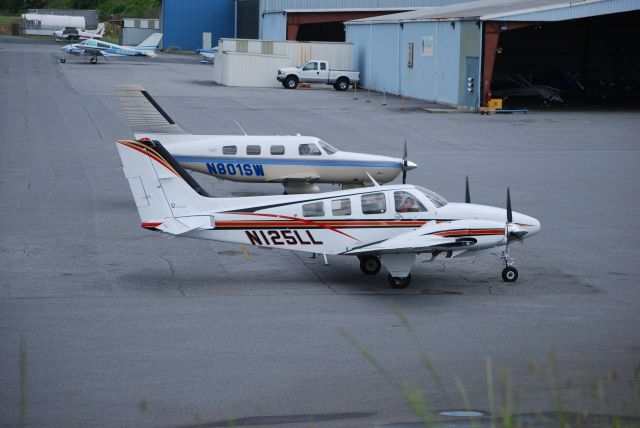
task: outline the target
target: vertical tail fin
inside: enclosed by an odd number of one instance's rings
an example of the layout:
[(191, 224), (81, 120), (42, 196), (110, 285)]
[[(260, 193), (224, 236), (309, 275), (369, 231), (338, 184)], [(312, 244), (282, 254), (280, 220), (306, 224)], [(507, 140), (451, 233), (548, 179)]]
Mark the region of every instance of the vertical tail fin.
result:
[(162, 38), (163, 34), (161, 33), (153, 33), (146, 39), (134, 48), (138, 50), (153, 52), (158, 46)]
[(147, 141), (122, 140), (117, 142), (117, 149), (123, 164), (123, 169), (133, 194), (143, 227), (160, 229), (170, 233), (184, 233), (184, 224), (176, 226), (175, 218), (195, 218), (202, 219), (199, 215), (204, 205), (202, 198), (208, 195), (198, 184), (173, 158), (159, 142)]
[(95, 34), (101, 37), (104, 35), (105, 29), (105, 23), (99, 23), (97, 28), (95, 32)]

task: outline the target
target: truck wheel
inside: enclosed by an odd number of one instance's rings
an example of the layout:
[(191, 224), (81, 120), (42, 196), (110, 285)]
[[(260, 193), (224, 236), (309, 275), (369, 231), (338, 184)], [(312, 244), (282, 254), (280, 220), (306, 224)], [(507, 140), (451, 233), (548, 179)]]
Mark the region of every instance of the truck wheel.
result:
[(334, 89), (341, 91), (345, 91), (349, 88), (350, 84), (349, 80), (347, 78), (343, 77), (339, 79), (338, 79), (334, 87), (336, 88)]
[(285, 81), (285, 87), (289, 89), (296, 89), (298, 85), (298, 79), (295, 77), (287, 77)]

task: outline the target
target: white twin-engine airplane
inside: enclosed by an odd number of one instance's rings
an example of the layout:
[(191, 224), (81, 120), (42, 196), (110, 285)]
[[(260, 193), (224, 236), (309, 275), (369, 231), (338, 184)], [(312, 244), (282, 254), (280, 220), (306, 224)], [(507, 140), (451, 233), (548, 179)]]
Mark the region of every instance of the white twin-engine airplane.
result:
[(308, 136), (191, 135), (182, 130), (141, 85), (122, 85), (114, 87), (136, 140), (159, 140), (181, 165), (190, 170), (212, 175), (220, 179), (243, 182), (282, 183), (286, 194), (315, 193), (319, 191), (317, 183), (331, 183), (342, 184), (342, 189), (360, 187), (372, 184), (369, 174), (378, 182), (385, 183), (393, 180), (402, 172), (405, 183), (407, 171), (416, 168), (416, 164), (407, 160), (405, 145), (404, 159), (359, 153), (341, 151), (319, 138)]
[(64, 40), (67, 41), (76, 41), (84, 39), (101, 39), (105, 32), (105, 23), (99, 23), (96, 30), (86, 30), (73, 27), (68, 27), (63, 30), (54, 31), (54, 35), (58, 41)]
[(158, 141), (124, 141), (116, 144), (141, 220), (143, 228), (165, 232), (172, 235), (315, 253), (326, 255), (351, 255), (359, 257), (361, 270), (368, 275), (379, 273), (382, 264), (386, 269), (391, 287), (406, 288), (412, 279), (410, 273), (417, 254), (430, 252), (432, 261), (440, 254), (447, 258), (470, 255), (497, 247), (504, 247), (500, 257), (506, 263), (502, 275), (503, 281), (512, 282), (519, 276), (508, 253), (509, 242), (534, 236), (540, 229), (540, 222), (534, 218), (512, 211), (510, 197), (507, 191), (507, 209), (464, 203), (449, 203), (434, 192), (412, 185), (397, 185), (379, 186), (374, 180), (374, 187), (344, 190), (319, 194), (229, 198), (211, 198)]

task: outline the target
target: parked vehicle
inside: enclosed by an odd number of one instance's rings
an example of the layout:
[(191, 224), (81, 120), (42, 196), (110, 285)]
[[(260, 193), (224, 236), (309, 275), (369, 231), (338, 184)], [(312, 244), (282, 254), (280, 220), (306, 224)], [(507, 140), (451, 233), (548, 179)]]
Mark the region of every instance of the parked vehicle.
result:
[(353, 84), (359, 83), (359, 72), (342, 70), (331, 70), (327, 61), (311, 60), (304, 64), (296, 67), (290, 67), (278, 69), (277, 80), (281, 82), (284, 88), (291, 89), (296, 89), (299, 83), (322, 83), (333, 86), (336, 90), (345, 91)]

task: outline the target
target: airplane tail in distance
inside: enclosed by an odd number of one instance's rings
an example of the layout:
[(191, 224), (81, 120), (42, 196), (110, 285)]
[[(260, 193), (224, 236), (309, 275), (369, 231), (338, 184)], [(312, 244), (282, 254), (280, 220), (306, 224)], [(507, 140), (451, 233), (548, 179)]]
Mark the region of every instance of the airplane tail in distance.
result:
[(146, 39), (134, 48), (141, 51), (145, 51), (146, 54), (151, 56), (155, 55), (155, 50), (158, 46), (162, 38), (163, 34), (161, 33), (153, 33)]
[(166, 134), (186, 134), (170, 117), (141, 85), (116, 85), (114, 88), (125, 114), (131, 128), (134, 133)]
[(103, 36), (105, 31), (105, 23), (99, 23), (97, 28), (94, 32), (94, 34), (99, 36)]
[[(207, 204), (210, 208), (214, 199), (208, 199), (209, 203), (205, 204), (204, 198), (209, 196), (190, 175), (175, 160), (158, 141), (150, 141), (120, 140), (116, 144), (123, 166), (124, 173), (129, 183), (142, 223), (144, 228), (158, 229), (175, 234), (184, 233), (189, 226), (184, 223), (200, 222), (194, 227), (202, 227), (203, 217), (198, 215)], [(208, 226), (213, 227), (211, 220), (207, 216), (205, 220)]]

